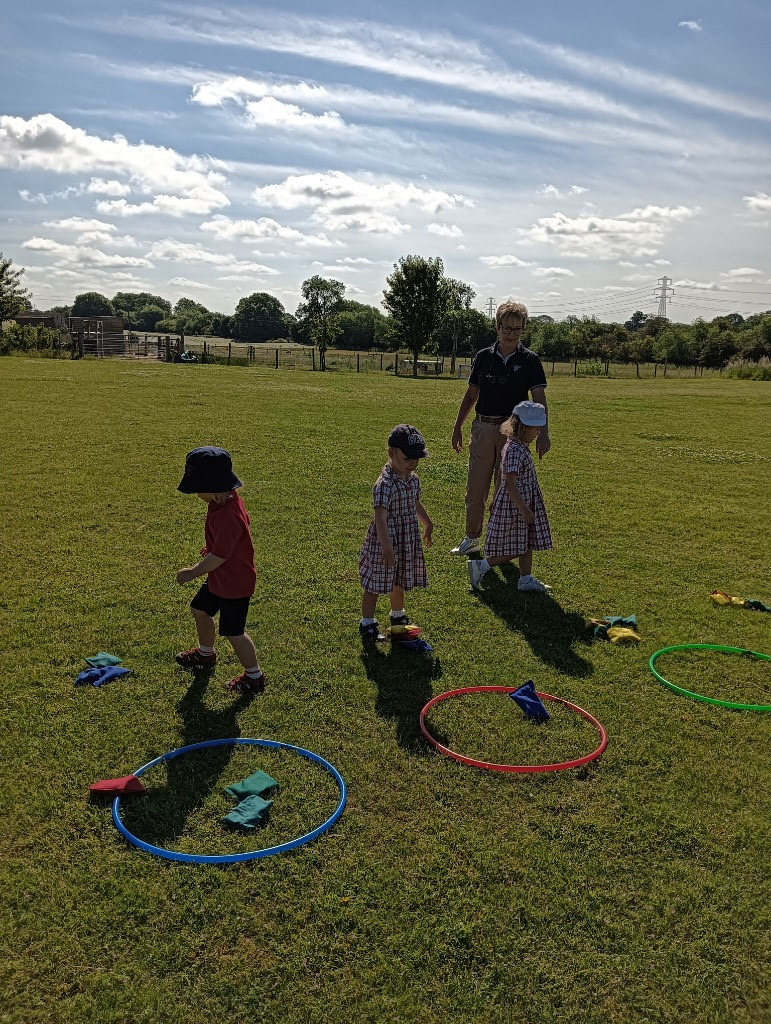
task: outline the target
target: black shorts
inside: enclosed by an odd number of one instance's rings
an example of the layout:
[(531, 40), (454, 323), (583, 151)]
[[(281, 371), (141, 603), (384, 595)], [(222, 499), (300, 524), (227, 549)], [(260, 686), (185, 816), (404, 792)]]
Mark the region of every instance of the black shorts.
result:
[(208, 583), (204, 582), (190, 603), (190, 607), (202, 611), (213, 618), (219, 611), (219, 635), (227, 637), (234, 637), (243, 635), (245, 630), (250, 598), (225, 598), (213, 594), (209, 591)]

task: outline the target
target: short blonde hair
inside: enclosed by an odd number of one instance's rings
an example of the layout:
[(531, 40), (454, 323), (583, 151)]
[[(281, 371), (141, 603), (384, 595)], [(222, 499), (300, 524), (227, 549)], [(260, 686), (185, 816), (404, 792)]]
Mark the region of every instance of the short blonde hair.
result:
[(522, 423), (517, 415), (513, 414), (500, 426), (500, 431), (506, 438), (522, 441), (526, 425)]
[(510, 301), (500, 304), (496, 312), (496, 327), (500, 327), (504, 321), (509, 317), (516, 317), (522, 320), (523, 326), (526, 325), (528, 318), (528, 312), (527, 308), (524, 304)]
[(231, 491), (225, 492), (212, 492), (213, 496), (213, 501), (218, 505), (223, 505), (227, 503), (231, 496)]

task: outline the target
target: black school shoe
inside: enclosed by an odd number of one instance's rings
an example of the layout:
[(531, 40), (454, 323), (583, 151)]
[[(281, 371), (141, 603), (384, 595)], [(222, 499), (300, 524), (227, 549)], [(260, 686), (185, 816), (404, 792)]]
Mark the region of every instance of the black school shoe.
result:
[(411, 621), (408, 615), (404, 614), (396, 617), (389, 616), (391, 626), (403, 626), (412, 625)]
[(366, 625), (359, 623), (359, 632), (362, 640), (369, 642), (382, 642), (387, 638), (380, 632), (380, 628), (376, 619), (375, 621)]

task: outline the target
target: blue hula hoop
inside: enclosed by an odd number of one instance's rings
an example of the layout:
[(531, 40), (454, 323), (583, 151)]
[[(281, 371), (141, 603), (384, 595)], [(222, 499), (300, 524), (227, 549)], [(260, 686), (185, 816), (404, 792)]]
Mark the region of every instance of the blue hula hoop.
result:
[(319, 764), (334, 777), (339, 789), (340, 797), (337, 807), (328, 819), (309, 833), (285, 843), (260, 850), (228, 855), (195, 855), (173, 851), (144, 842), (127, 829), (120, 817), (121, 796), (116, 796), (112, 805), (112, 816), (114, 824), (123, 837), (141, 850), (169, 860), (187, 863), (226, 864), (252, 860), (291, 850), (313, 840), (326, 831), (337, 821), (344, 809), (346, 801), (346, 786), (339, 772), (328, 762), (320, 756), (308, 750), (288, 743), (263, 739), (239, 738), (229, 738), (204, 741), (179, 748), (155, 758), (134, 772), (135, 776), (139, 777), (148, 770), (162, 763), (189, 752), (206, 748), (232, 744), (237, 745), (260, 746), (291, 751)]

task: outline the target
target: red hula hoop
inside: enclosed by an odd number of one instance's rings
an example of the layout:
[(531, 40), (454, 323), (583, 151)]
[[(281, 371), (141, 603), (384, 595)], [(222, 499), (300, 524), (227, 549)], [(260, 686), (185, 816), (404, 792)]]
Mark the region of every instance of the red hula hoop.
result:
[(506, 686), (475, 686), (448, 691), (432, 698), (421, 711), (419, 719), (420, 729), (427, 740), (438, 750), (447, 756), (464, 764), (487, 770), (516, 773), (532, 773), (547, 772), (580, 767), (598, 758), (607, 747), (607, 735), (601, 723), (586, 711), (562, 698), (545, 693), (536, 691), (538, 698), (557, 703), (582, 716), (595, 727), (600, 737), (600, 744), (593, 752), (576, 759), (552, 764), (533, 766), (518, 766), (486, 762), (460, 754), (441, 744), (429, 733), (425, 723), (425, 716), (433, 706), (446, 699), (474, 693), (487, 692), (513, 693), (518, 687)]

